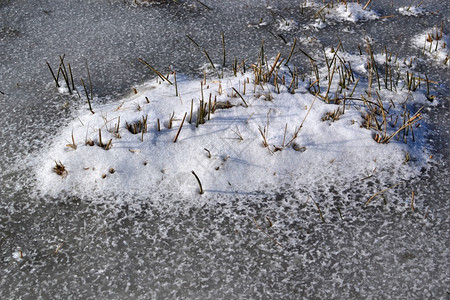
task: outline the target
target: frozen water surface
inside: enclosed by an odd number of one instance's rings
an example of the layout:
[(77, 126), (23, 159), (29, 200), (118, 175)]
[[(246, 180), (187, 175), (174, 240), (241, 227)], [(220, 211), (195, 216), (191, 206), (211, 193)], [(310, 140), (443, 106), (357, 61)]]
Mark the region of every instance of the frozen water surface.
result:
[[(443, 42), (425, 41), (426, 33), (439, 31), (443, 23), (443, 40), (448, 39), (449, 10), (442, 2), (374, 1), (365, 11), (357, 7), (309, 1), (203, 1), (210, 9), (195, 1), (136, 4), (131, 1), (18, 1), (0, 0), (0, 111), (3, 123), (1, 128), (0, 235), (0, 295), (2, 299), (69, 298), (73, 299), (174, 298), (204, 299), (221, 298), (343, 298), (447, 299), (449, 295), (449, 222), (448, 218), (449, 178), (449, 63), (444, 64), (448, 51)], [(320, 115), (328, 110), (315, 105), (300, 134), (307, 151), (298, 153), (290, 148), (271, 155), (261, 144), (261, 137), (247, 138), (265, 124), (265, 101), (245, 96), (254, 115), (253, 131), (242, 131), (243, 136), (253, 142), (226, 140), (220, 145), (208, 145), (210, 150), (237, 149), (223, 165), (227, 152), (217, 154), (220, 170), (210, 172), (206, 152), (199, 153), (207, 162), (198, 165), (188, 153), (185, 169), (160, 174), (171, 180), (164, 183), (149, 175), (125, 176), (119, 170), (133, 167), (141, 153), (129, 153), (134, 156), (106, 178), (96, 177), (93, 181), (73, 169), (90, 147), (82, 145), (74, 151), (66, 147), (81, 121), (108, 114), (124, 100), (127, 107), (149, 109), (150, 122), (159, 114), (170, 116), (155, 100), (145, 107), (142, 96), (164, 95), (164, 84), (155, 84), (154, 74), (136, 58), (141, 57), (166, 74), (171, 67), (179, 73), (181, 94), (200, 82), (205, 69), (209, 81), (217, 81), (222, 60), (221, 32), (224, 32), (227, 52), (224, 87), (230, 89), (233, 78), (231, 68), (234, 59), (256, 64), (263, 39), (265, 56), (273, 60), (279, 51), (286, 58), (296, 37), (296, 50), (291, 59), (301, 74), (311, 75), (311, 62), (299, 49), (317, 60), (321, 72), (325, 72), (322, 47), (330, 57), (340, 40), (345, 51), (341, 53), (361, 76), (361, 89), (366, 85), (364, 61), (358, 65), (359, 45), (365, 56), (366, 36), (371, 39), (375, 61), (383, 71), (383, 50), (398, 54), (399, 68), (432, 80), (431, 94), (437, 96), (433, 102), (426, 101), (424, 84), (415, 93), (384, 94), (396, 101), (409, 98), (412, 113), (423, 105), (421, 127), (416, 129), (416, 143), (370, 144), (391, 150), (392, 157), (383, 155), (365, 169), (356, 163), (344, 170), (338, 160), (328, 165), (329, 152), (309, 161), (297, 160), (302, 169), (280, 163), (295, 153), (308, 158), (319, 145), (311, 124), (336, 128), (356, 117), (350, 110), (337, 122), (320, 122)], [(95, 115), (91, 116), (83, 99), (57, 90), (46, 65), (48, 61), (55, 69), (63, 53), (78, 82), (81, 77), (87, 82), (86, 63), (92, 79)], [(171, 143), (176, 129), (165, 135), (150, 133), (155, 145), (162, 145), (181, 162), (173, 148), (181, 145), (195, 150), (195, 141), (210, 128), (220, 129), (222, 119), (239, 120), (241, 106), (219, 112), (196, 130), (185, 125), (176, 144)], [(287, 111), (274, 98), (269, 137), (281, 141)], [(307, 107), (313, 98), (307, 90), (310, 81), (305, 81), (293, 97), (285, 91), (283, 101), (304, 101)], [(67, 159), (67, 179), (62, 179), (52, 172), (53, 159)], [(267, 164), (263, 177), (254, 166), (238, 169), (238, 157), (250, 161), (259, 152), (254, 164)], [(195, 179), (190, 172), (193, 163), (205, 186), (206, 194), (198, 195)], [(291, 180), (269, 178), (266, 173), (274, 169), (290, 171)], [(210, 70), (207, 58), (186, 35), (205, 49), (218, 67), (218, 71)], [(190, 104), (191, 93), (182, 103), (173, 104), (179, 119)], [(407, 165), (402, 162), (404, 151), (411, 151), (411, 160)], [(349, 146), (342, 156), (358, 160)], [(365, 204), (372, 195), (390, 187), (387, 191)], [(133, 136), (124, 134), (123, 143), (132, 141)], [(121, 150), (118, 141), (108, 153)], [(413, 191), (415, 212), (409, 208)], [(247, 178), (232, 177), (247, 171)], [(88, 161), (86, 168), (102, 161)], [(362, 129), (354, 129), (354, 134), (364, 134)], [(198, 90), (191, 96), (198, 101)], [(115, 183), (109, 190), (105, 182)], [(228, 129), (226, 137), (235, 135)]]

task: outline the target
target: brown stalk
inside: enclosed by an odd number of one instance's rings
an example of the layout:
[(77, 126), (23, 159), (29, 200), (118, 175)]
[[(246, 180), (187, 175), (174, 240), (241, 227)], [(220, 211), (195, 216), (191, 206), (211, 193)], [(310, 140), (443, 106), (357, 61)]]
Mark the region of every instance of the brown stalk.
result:
[(243, 101), (246, 108), (248, 107), (248, 105), (242, 95), (233, 87), (232, 88), (235, 92), (242, 100)]
[(366, 202), (366, 206), (378, 195), (383, 193), (394, 187), (399, 185), (400, 184), (402, 183), (398, 183), (396, 184), (395, 184), (381, 191), (379, 191), (369, 198), (370, 199)]
[(365, 10), (371, 2), (373, 0), (368, 0), (368, 1), (363, 8), (363, 10)]
[(268, 75), (268, 78), (270, 78), (276, 66), (279, 59), (280, 59), (281, 53), (278, 53), (278, 54), (272, 67)]
[(294, 134), (292, 138), (286, 145), (286, 147), (289, 147), (296, 139), (297, 138), (300, 131), (303, 126), (304, 123), (310, 112), (317, 97), (317, 94), (316, 94), (302, 122), (298, 129), (294, 132)]
[(141, 58), (138, 58), (138, 60), (144, 64), (156, 74), (163, 80), (168, 82), (168, 83), (172, 85), (172, 82), (161, 73), (153, 67), (147, 62)]
[(187, 113), (187, 112), (185, 113), (180, 126), (175, 137), (173, 141), (175, 143), (177, 140), (183, 126)]

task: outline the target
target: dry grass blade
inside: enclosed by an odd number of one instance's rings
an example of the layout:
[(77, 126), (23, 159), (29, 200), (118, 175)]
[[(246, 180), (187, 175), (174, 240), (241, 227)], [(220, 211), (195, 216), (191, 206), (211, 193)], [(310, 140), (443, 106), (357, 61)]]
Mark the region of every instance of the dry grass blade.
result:
[(209, 150), (206, 148), (203, 149), (208, 153), (208, 158), (211, 158), (212, 156), (210, 150)]
[(233, 131), (235, 133), (240, 141), (243, 141), (244, 139), (237, 125), (234, 127), (236, 127), (236, 131), (232, 129), (230, 130)]
[(211, 8), (202, 2), (198, 0), (194, 0), (197, 2), (207, 9), (210, 10), (212, 10), (212, 8)]
[(316, 206), (318, 210), (320, 218), (321, 218), (322, 222), (326, 223), (325, 222), (325, 220), (322, 212), (319, 205), (318, 204), (313, 198), (312, 200)]
[(74, 139), (73, 132), (72, 130), (72, 137), (71, 135), (72, 140), (72, 144), (68, 144), (65, 146), (71, 148), (75, 150), (77, 149), (77, 146)]
[(81, 82), (83, 86), (86, 96), (88, 102), (89, 108), (92, 114), (94, 114), (95, 113), (92, 108), (91, 103), (86, 87), (84, 82), (82, 78), (81, 77)]
[(295, 131), (293, 136), (291, 140), (287, 143), (286, 147), (289, 147), (296, 139), (297, 138), (300, 131), (313, 106), (317, 97), (317, 94), (316, 94), (305, 116), (301, 124), (296, 131)]
[(47, 61), (47, 65), (51, 73), (56, 85), (56, 87), (60, 87), (60, 86), (56, 77), (49, 63)]
[[(176, 72), (174, 70), (173, 72), (175, 87), (175, 95), (178, 97), (179, 96), (177, 82), (176, 76)], [(147, 100), (147, 104), (148, 102), (148, 98), (146, 98)]]
[(187, 112), (185, 113), (180, 126), (175, 137), (173, 141), (175, 143), (177, 140), (183, 126), (185, 119), (187, 115)]
[(226, 55), (225, 40), (224, 32), (221, 33), (222, 38), (222, 42), (223, 54), (223, 60), (222, 67), (225, 67), (226, 63)]
[(57, 254), (63, 246), (64, 244), (64, 242), (62, 242), (56, 249), (54, 252), (54, 254)]
[(203, 51), (205, 55), (209, 61), (213, 69), (215, 69), (215, 66), (213, 62), (208, 54), (206, 50), (203, 50)]
[(368, 0), (368, 1), (363, 8), (363, 10), (365, 10), (371, 2), (373, 0)]
[(300, 48), (298, 48), (300, 52), (302, 52), (304, 55), (308, 57), (311, 62), (315, 62), (315, 59), (310, 56), (310, 55)]
[(275, 69), (278, 62), (281, 56), (281, 53), (278, 53), (278, 54), (272, 67), (268, 75), (268, 78), (269, 80), (274, 70)]
[(379, 191), (369, 198), (369, 199), (366, 203), (365, 205), (367, 206), (376, 196), (385, 192), (391, 189), (392, 188), (397, 186), (401, 184), (402, 183), (399, 183), (395, 184), (381, 191)]
[(195, 43), (193, 44), (199, 48), (200, 48), (200, 45), (192, 38), (188, 35), (186, 35), (187, 38), (193, 43)]
[(264, 147), (268, 147), (269, 145), (267, 140), (267, 136), (266, 136), (267, 134), (265, 126), (264, 129), (261, 129), (260, 125), (258, 128), (258, 129), (263, 139), (263, 143)]
[(67, 89), (68, 89), (70, 94), (72, 94), (72, 91), (70, 87), (68, 73), (65, 66), (64, 61), (65, 55), (61, 56), (60, 57), (60, 67), (61, 73), (63, 76), (64, 80), (66, 84)]
[(235, 93), (240, 97), (244, 104), (247, 109), (248, 107), (248, 105), (242, 95), (233, 87), (234, 88), (232, 88)]
[(112, 140), (111, 138), (105, 146), (104, 149), (107, 150), (111, 149), (112, 145)]
[(104, 145), (102, 141), (101, 130), (100, 128), (99, 130), (99, 145), (100, 147), (104, 147)]
[(203, 190), (201, 182), (199, 178), (193, 170), (191, 172), (195, 177), (199, 185), (199, 193), (202, 194), (204, 193), (204, 190)]
[(297, 40), (298, 39), (294, 38), (294, 41), (289, 55), (285, 63), (286, 67), (287, 66), (294, 52)]
[(90, 99), (93, 100), (92, 82), (91, 79), (90, 73), (87, 62), (86, 60), (86, 66), (88, 77), (89, 84), (90, 94)]
[(163, 80), (168, 82), (168, 83), (172, 85), (172, 82), (161, 73), (153, 67), (147, 62), (141, 58), (138, 58), (139, 62), (140, 61), (144, 64), (156, 74)]
[(319, 10), (314, 14), (313, 18), (315, 18), (320, 15), (322, 11), (330, 5), (330, 3), (328, 3), (325, 5)]
[[(73, 77), (72, 70), (70, 63), (68, 63), (69, 74), (71, 79), (72, 89), (72, 90), (76, 90)], [(91, 92), (92, 94), (92, 91)]]

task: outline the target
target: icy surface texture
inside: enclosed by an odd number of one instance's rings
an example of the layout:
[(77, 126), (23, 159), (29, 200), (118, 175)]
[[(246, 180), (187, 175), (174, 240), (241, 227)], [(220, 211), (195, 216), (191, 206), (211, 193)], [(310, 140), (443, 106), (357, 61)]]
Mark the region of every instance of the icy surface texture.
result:
[[(4, 124), (0, 129), (0, 299), (63, 298), (73, 299), (176, 298), (202, 299), (223, 298), (322, 298), (357, 298), (447, 299), (449, 291), (448, 260), (449, 138), (449, 87), (447, 43), (449, 12), (446, 2), (441, 2), (373, 1), (365, 11), (354, 3), (330, 5), (319, 1), (201, 1), (162, 1), (158, 4), (145, 1), (24, 1), (0, 0), (0, 113)], [(327, 90), (324, 52), (330, 60), (341, 41), (340, 56), (352, 65), (358, 83), (358, 97), (368, 85), (367, 40), (372, 45), (373, 57), (379, 71), (381, 99), (406, 104), (413, 115), (422, 105), (420, 127), (414, 128), (417, 142), (398, 140), (385, 144), (375, 143), (372, 131), (360, 127), (365, 121), (354, 105), (337, 121), (321, 119), (339, 107), (317, 99), (298, 136), (298, 149), (273, 150), (282, 143), (286, 123), (289, 138), (311, 107), (314, 76), (310, 59), (316, 62), (322, 96)], [(198, 128), (186, 122), (176, 143), (172, 143), (185, 112), (189, 114), (191, 98), (198, 108), (200, 83), (206, 71), (209, 88), (204, 87), (205, 98), (219, 90), (216, 81), (220, 79), (226, 96), (234, 88), (243, 94), (243, 77), (233, 77), (233, 61), (257, 64), (262, 42), (270, 66), (279, 51), (285, 59), (296, 42), (290, 62), (305, 77), (294, 95), (283, 89), (279, 97), (265, 102), (262, 90), (243, 95), (249, 107), (245, 108), (239, 96), (224, 98), (237, 106), (219, 111)], [(143, 138), (121, 126), (122, 141), (114, 139), (110, 150), (97, 146), (100, 127), (106, 144), (114, 136), (106, 128), (112, 128), (120, 111), (122, 126), (148, 115), (151, 129)], [(80, 94), (70, 95), (60, 74), (61, 89), (56, 88), (46, 62), (56, 71), (63, 54), (66, 67), (69, 62)], [(181, 97), (174, 97), (174, 87), (155, 81), (155, 74), (139, 61), (140, 56), (165, 75), (177, 70)], [(384, 86), (386, 54), (391, 55), (392, 78), (396, 80), (397, 65), (401, 74), (396, 92)], [(92, 78), (94, 116), (89, 111), (80, 78), (88, 85), (87, 64)], [(338, 144), (325, 145), (325, 139), (342, 142), (358, 135), (357, 149), (348, 145), (344, 154), (337, 155)], [(52, 171), (59, 159), (68, 168), (65, 180)], [(269, 110), (268, 148), (263, 146), (259, 127), (264, 131)], [(204, 185), (205, 192), (202, 196), (191, 170), (195, 170)], [(222, 31), (225, 37), (226, 66), (222, 75)], [(366, 158), (361, 151), (379, 155), (375, 161), (353, 163)], [(408, 90), (409, 75), (422, 84), (413, 91)], [(174, 128), (167, 129), (167, 121), (175, 110)], [(330, 99), (337, 89), (339, 73), (330, 89)], [(377, 74), (373, 73), (373, 93), (378, 90)], [(160, 118), (162, 131), (156, 132), (155, 118)], [(212, 70), (204, 49), (217, 67)], [(430, 82), (430, 93), (426, 92), (425, 74)], [(294, 102), (301, 105), (293, 109), (283, 107)], [(435, 39), (443, 22), (442, 39)], [(72, 130), (77, 149), (66, 146), (72, 144)], [(84, 144), (91, 137), (94, 147)], [(124, 100), (123, 111), (115, 110)], [(395, 106), (401, 116), (402, 106)], [(170, 106), (161, 105), (166, 98)], [(374, 148), (386, 150), (370, 152)]]

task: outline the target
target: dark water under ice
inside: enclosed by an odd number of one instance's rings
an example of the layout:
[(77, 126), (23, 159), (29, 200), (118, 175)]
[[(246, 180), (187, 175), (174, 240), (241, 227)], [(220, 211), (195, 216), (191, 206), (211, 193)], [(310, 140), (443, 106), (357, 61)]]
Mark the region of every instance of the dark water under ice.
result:
[[(449, 135), (449, 69), (429, 60), (418, 64), (416, 69), (439, 83), (433, 91), (440, 99), (439, 104), (425, 112), (430, 129), (428, 135), (434, 159), (430, 167), (417, 177), (386, 195), (386, 205), (379, 199), (366, 208), (363, 204), (370, 195), (385, 187), (386, 183), (368, 180), (356, 185), (352, 183), (322, 182), (308, 189), (323, 206), (326, 223), (322, 222), (311, 202), (305, 206), (299, 187), (277, 187), (257, 194), (207, 198), (196, 202), (179, 198), (168, 191), (162, 196), (166, 201), (152, 202), (152, 195), (147, 199), (78, 199), (75, 195), (63, 194), (57, 199), (36, 196), (31, 159), (67, 123), (80, 103), (56, 92), (45, 61), (57, 66), (59, 55), (65, 54), (75, 73), (86, 78), (85, 63), (89, 63), (96, 101), (107, 101), (130, 92), (132, 86), (154, 77), (136, 58), (144, 57), (159, 69), (173, 68), (194, 78), (208, 60), (185, 35), (191, 36), (217, 60), (221, 59), (221, 32), (225, 33), (228, 65), (236, 58), (255, 62), (263, 39), (266, 55), (288, 54), (294, 38), (317, 37), (318, 43), (301, 43), (302, 50), (313, 52), (342, 42), (347, 50), (363, 45), (365, 33), (375, 40), (374, 51), (379, 53), (384, 46), (404, 57), (420, 55), (420, 50), (411, 46), (411, 37), (444, 22), (444, 33), (449, 33), (449, 10), (444, 1), (427, 1), (421, 5), (430, 13), (414, 17), (399, 15), (395, 9), (411, 1), (373, 1), (370, 7), (381, 15), (395, 17), (365, 22), (330, 22), (321, 30), (305, 29), (301, 26), (311, 24), (317, 8), (307, 8), (301, 13), (301, 1), (204, 1), (212, 10), (190, 0), (147, 6), (135, 6), (125, 1), (112, 0), (82, 1), (50, 1), (0, 0), (0, 112), (2, 123), (0, 130), (0, 299), (83, 299), (172, 298), (205, 299), (222, 298), (309, 299), (348, 298), (448, 299), (449, 295)], [(280, 31), (275, 19), (296, 20), (299, 28), (289, 31)], [(309, 62), (297, 52), (292, 61), (306, 70)], [(417, 212), (406, 209), (413, 189), (416, 193)], [(262, 19), (267, 25), (248, 27)], [(20, 249), (24, 259), (17, 257)]]

